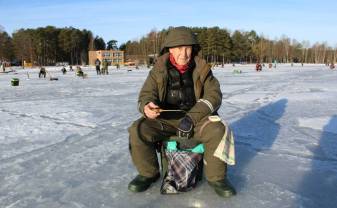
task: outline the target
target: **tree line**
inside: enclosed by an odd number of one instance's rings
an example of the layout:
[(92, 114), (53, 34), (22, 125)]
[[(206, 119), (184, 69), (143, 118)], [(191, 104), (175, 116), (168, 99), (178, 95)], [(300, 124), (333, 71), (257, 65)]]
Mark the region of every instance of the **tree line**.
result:
[[(111, 40), (105, 43), (104, 39), (98, 36), (94, 37), (92, 32), (86, 29), (80, 30), (72, 27), (58, 28), (50, 26), (33, 29), (20, 29), (16, 31), (10, 37), (0, 26), (0, 60), (21, 62), (24, 60), (35, 65), (53, 65), (57, 62), (67, 62), (71, 64), (88, 64), (88, 50), (118, 49), (124, 50), (126, 57), (132, 57), (148, 64), (149, 57), (154, 57), (160, 53), (161, 46), (170, 28), (164, 29), (160, 31), (152, 30), (147, 34), (138, 40), (128, 41), (117, 48), (117, 40)], [(267, 62), (271, 62), (275, 61), (283, 63), (291, 62), (300, 63), (325, 63), (336, 62), (336, 48), (329, 46), (326, 42), (311, 44), (307, 41), (300, 42), (294, 39), (284, 36), (276, 40), (271, 40), (262, 36), (257, 34), (254, 30), (250, 31), (238, 31), (230, 32), (229, 30), (217, 27), (191, 27), (191, 29), (196, 35), (202, 49), (199, 54), (210, 63), (216, 63), (220, 64), (236, 62), (246, 63)]]
[(16, 60), (17, 62), (21, 62), (25, 61), (34, 65), (53, 65), (57, 62), (67, 62), (71, 64), (83, 64), (88, 63), (88, 50), (98, 50), (105, 49), (106, 45), (102, 37), (93, 37), (93, 33), (88, 30), (80, 30), (72, 27), (58, 28), (51, 26), (41, 27), (35, 29), (20, 29), (14, 32), (11, 37), (4, 31), (0, 32), (0, 59), (8, 61)]
[[(329, 47), (326, 42), (320, 43), (315, 43), (312, 47), (308, 41), (304, 41), (300, 42), (283, 35), (279, 40), (271, 40), (262, 36), (259, 36), (254, 30), (250, 31), (241, 31), (237, 30), (232, 32), (226, 29), (222, 29), (218, 27), (191, 27), (191, 29), (197, 36), (198, 41), (202, 49), (200, 54), (210, 63), (218, 63), (216, 64), (237, 62), (244, 63), (269, 62), (278, 61), (276, 62), (287, 63), (293, 62), (298, 63), (325, 63), (336, 62), (336, 48)], [(121, 48), (126, 51), (126, 56), (137, 56), (141, 58), (147, 57), (152, 54), (160, 54), (161, 46), (169, 28), (159, 31), (153, 30), (139, 40), (129, 41), (121, 45)]]

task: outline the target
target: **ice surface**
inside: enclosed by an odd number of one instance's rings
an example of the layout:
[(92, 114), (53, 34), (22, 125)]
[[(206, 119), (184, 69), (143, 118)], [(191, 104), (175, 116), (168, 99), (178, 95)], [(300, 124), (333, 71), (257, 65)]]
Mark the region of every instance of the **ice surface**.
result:
[[(137, 110), (137, 101), (138, 93), (148, 72), (145, 68), (129, 71), (124, 68), (118, 70), (112, 68), (107, 76), (96, 76), (94, 68), (84, 66), (84, 72), (89, 74), (87, 79), (77, 78), (72, 71), (63, 76), (60, 67), (46, 67), (51, 75), (60, 80), (38, 79), (38, 69), (16, 69), (16, 73), (0, 73), (0, 208), (47, 208), (152, 207), (264, 207), (278, 208), (283, 207), (337, 207), (337, 71), (332, 71), (322, 65), (289, 66), (280, 64), (276, 69), (265, 69), (258, 73), (254, 71), (254, 65), (236, 65), (235, 68), (243, 70), (241, 74), (232, 74), (234, 67), (227, 65), (223, 68), (219, 67), (214, 70), (215, 76), (219, 79), (223, 93), (223, 103), (218, 114), (231, 125), (236, 137), (236, 149), (237, 165), (229, 168), (228, 175), (238, 192), (237, 196), (227, 199), (219, 198), (204, 180), (194, 191), (174, 196), (164, 196), (159, 193), (160, 182), (156, 183), (147, 192), (135, 194), (127, 191), (127, 184), (137, 173), (131, 162), (128, 150), (128, 136), (127, 129), (131, 122), (140, 116)], [(12, 77), (20, 78), (20, 85), (16, 87), (9, 86)]]

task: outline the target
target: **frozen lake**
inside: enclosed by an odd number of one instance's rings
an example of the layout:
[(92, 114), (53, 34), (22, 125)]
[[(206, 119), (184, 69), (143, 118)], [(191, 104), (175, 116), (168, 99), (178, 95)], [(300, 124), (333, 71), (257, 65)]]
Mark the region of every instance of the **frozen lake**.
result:
[[(47, 67), (52, 77), (56, 77), (60, 80), (38, 79), (38, 69), (16, 69), (16, 73), (0, 73), (0, 208), (89, 208), (112, 207), (224, 207), (233, 208), (238, 207), (249, 208), (312, 207), (331, 208), (337, 206), (337, 71), (329, 70), (325, 65), (309, 65), (299, 66), (281, 65), (271, 70), (264, 68), (262, 72), (255, 72), (253, 65), (235, 66), (227, 65), (223, 68), (215, 68), (214, 73), (220, 82), (223, 94), (223, 102), (218, 114), (230, 124), (236, 137), (236, 151), (237, 165), (229, 168), (228, 176), (238, 191), (238, 195), (227, 200), (217, 196), (204, 180), (191, 192), (173, 196), (160, 195), (161, 180), (144, 193), (130, 193), (127, 189), (128, 182), (137, 174), (128, 152), (128, 126), (141, 115), (137, 111), (137, 101), (138, 93), (149, 70), (145, 69), (127, 71), (125, 67), (120, 70), (111, 69), (109, 75), (97, 76), (94, 68), (84, 68), (84, 72), (88, 74), (88, 78), (84, 79), (75, 76), (73, 71), (62, 76), (61, 68)], [(10, 86), (10, 81), (13, 77), (20, 78), (20, 85), (16, 87)], [(241, 69), (241, 74), (232, 73), (233, 69)]]

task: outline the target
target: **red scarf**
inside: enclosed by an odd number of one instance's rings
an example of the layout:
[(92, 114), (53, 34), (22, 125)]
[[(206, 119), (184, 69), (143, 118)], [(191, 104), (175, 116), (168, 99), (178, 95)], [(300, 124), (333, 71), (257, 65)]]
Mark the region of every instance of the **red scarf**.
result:
[(185, 73), (188, 69), (189, 68), (189, 64), (182, 65), (178, 65), (175, 60), (172, 54), (170, 53), (169, 59), (171, 63), (177, 70), (177, 71), (181, 74)]

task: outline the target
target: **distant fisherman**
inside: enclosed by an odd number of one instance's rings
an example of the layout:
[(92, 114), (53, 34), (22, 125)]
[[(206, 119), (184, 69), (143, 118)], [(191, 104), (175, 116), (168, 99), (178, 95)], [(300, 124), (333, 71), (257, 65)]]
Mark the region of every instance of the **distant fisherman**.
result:
[(40, 79), (43, 75), (44, 79), (46, 76), (46, 69), (43, 67), (41, 67), (39, 73), (39, 77)]
[(262, 71), (262, 65), (258, 62), (256, 65), (256, 71)]
[(64, 66), (61, 70), (63, 74), (66, 74), (67, 71), (65, 67)]
[(84, 74), (80, 66), (77, 66), (76, 69), (76, 75), (79, 76), (83, 77)]

